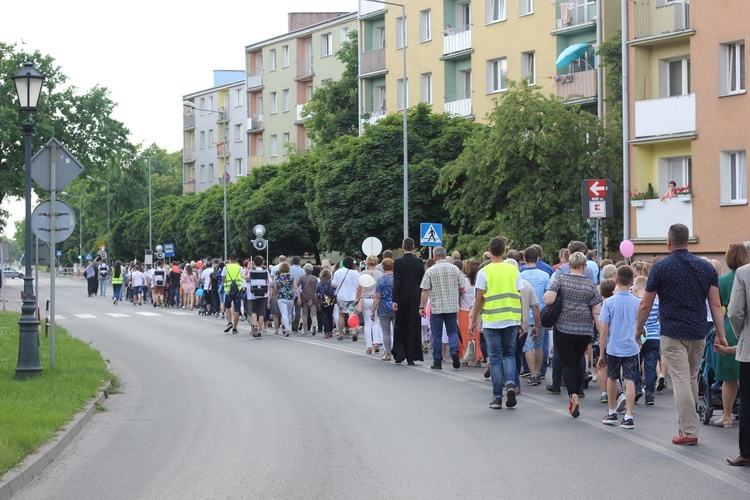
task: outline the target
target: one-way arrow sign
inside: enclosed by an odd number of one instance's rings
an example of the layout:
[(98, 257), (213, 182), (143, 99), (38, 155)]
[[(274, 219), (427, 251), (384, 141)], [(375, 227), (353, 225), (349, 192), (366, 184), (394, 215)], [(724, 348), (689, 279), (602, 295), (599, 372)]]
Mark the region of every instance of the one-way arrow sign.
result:
[(587, 219), (592, 218), (609, 218), (613, 217), (614, 208), (613, 201), (613, 194), (611, 188), (611, 180), (607, 179), (584, 179), (581, 184), (582, 206), (582, 216)]
[(589, 192), (589, 197), (601, 197), (602, 193), (606, 193), (607, 190), (606, 181), (602, 180), (588, 180)]

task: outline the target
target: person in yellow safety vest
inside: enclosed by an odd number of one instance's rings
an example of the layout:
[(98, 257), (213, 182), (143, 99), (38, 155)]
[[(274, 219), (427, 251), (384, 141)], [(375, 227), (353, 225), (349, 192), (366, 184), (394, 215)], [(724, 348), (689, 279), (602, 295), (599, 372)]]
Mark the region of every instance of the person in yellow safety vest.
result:
[(484, 337), (488, 348), (493, 397), (489, 405), (490, 409), (502, 409), (503, 394), (506, 398), (506, 407), (511, 408), (516, 405), (516, 394), (514, 386), (516, 341), (522, 318), (521, 291), (524, 287), (517, 268), (510, 264), (503, 262), (507, 247), (507, 239), (501, 235), (491, 239), (489, 243), (489, 251), (491, 255), (491, 262), (480, 270), (476, 279), (476, 297), (469, 317), (470, 329), (472, 333), (476, 330), (480, 313), (482, 317)]
[[(233, 334), (238, 334), (238, 326), (241, 307), (242, 271), (241, 266), (236, 262), (237, 258), (236, 253), (232, 252), (229, 256), (230, 261), (225, 267), (222, 273), (222, 278), (226, 295), (225, 300), (225, 309), (228, 319), (232, 305), (233, 307), (233, 318), (229, 320), (224, 332), (228, 333), (231, 329)], [(232, 288), (232, 283), (236, 284), (236, 289)]]
[(113, 286), (113, 304), (116, 305), (122, 298), (122, 287), (124, 279), (124, 271), (122, 268), (122, 264), (119, 260), (115, 262), (112, 272), (112, 277), (111, 281)]

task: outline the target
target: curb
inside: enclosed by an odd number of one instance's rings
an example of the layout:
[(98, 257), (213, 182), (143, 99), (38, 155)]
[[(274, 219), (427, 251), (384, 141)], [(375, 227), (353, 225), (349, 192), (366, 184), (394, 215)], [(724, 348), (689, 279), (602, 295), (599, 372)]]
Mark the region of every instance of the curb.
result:
[(7, 472), (4, 476), (0, 477), (0, 500), (8, 500), (22, 488), (42, 473), (45, 468), (54, 461), (82, 430), (85, 424), (89, 422), (98, 411), (97, 407), (103, 404), (108, 397), (108, 387), (102, 389), (100, 395), (88, 403), (84, 410), (75, 414), (70, 422), (53, 436), (49, 442), (41, 446), (37, 452), (29, 455), (15, 468)]

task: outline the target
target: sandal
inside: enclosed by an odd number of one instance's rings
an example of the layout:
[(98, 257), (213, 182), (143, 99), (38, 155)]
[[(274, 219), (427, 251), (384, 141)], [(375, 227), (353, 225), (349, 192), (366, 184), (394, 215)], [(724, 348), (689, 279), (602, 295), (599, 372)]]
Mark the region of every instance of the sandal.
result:
[(717, 427), (730, 428), (733, 426), (733, 422), (731, 418), (719, 418), (715, 420), (713, 425)]
[(392, 356), (387, 354), (386, 354), (381, 357), (381, 361), (390, 361), (392, 358)]
[(366, 350), (366, 354), (372, 354), (372, 348), (367, 348)]

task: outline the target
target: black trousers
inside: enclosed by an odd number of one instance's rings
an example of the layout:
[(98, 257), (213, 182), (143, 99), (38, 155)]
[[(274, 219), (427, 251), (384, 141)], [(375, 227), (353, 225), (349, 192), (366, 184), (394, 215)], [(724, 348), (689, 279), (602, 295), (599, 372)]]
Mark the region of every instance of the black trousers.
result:
[(740, 455), (745, 458), (750, 459), (750, 362), (740, 362), (740, 368), (739, 391), (740, 395), (739, 416), (739, 445)]
[(559, 357), (563, 380), (569, 395), (576, 394), (582, 385), (583, 381), (583, 367), (581, 361), (589, 344), (591, 343), (591, 336), (587, 335), (576, 335), (568, 334), (555, 330), (554, 335), (555, 346), (556, 352)]
[(88, 284), (88, 295), (96, 295), (98, 291), (97, 289), (98, 287), (98, 281), (96, 276), (92, 276), (94, 277), (87, 278)]

